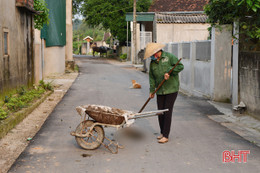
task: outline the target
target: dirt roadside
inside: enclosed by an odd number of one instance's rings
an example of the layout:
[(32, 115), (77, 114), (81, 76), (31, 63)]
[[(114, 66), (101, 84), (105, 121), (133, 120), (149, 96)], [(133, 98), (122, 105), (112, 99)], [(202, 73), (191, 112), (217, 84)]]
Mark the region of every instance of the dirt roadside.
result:
[(51, 82), (54, 86), (54, 92), (30, 114), (20, 123), (14, 128), (4, 137), (0, 141), (0, 173), (6, 173), (10, 168), (15, 161), (23, 151), (41, 127), (47, 118), (66, 93), (78, 75), (78, 73), (68, 73), (61, 75), (52, 75), (45, 79), (46, 82)]

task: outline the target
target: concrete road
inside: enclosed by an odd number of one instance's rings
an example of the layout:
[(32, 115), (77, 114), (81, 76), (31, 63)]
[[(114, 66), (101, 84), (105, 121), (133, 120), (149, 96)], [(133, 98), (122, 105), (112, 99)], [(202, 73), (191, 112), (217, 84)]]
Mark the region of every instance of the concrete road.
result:
[[(125, 149), (119, 149), (118, 154), (111, 154), (106, 148), (102, 146), (95, 150), (85, 150), (80, 148), (77, 144), (74, 137), (70, 136), (70, 131), (74, 130), (80, 121), (80, 117), (75, 110), (76, 105), (93, 104), (105, 105), (138, 112), (148, 97), (148, 90), (149, 86), (148, 75), (137, 70), (128, 65), (117, 63), (112, 65), (106, 61), (88, 57), (81, 56), (76, 59), (79, 65), (80, 74), (66, 95), (49, 117), (41, 129), (15, 163), (12, 167), (9, 172), (23, 173), (28, 172), (44, 172), (48, 173), (52, 172), (63, 173), (117, 173), (121, 172), (128, 173), (171, 173), (176, 172), (180, 173), (235, 172), (241, 172), (260, 173), (260, 148), (242, 138), (228, 129), (209, 119), (206, 115), (221, 115), (218, 111), (205, 100), (197, 98), (189, 97), (179, 94), (175, 106), (173, 113), (173, 120), (169, 142), (165, 144), (158, 144), (156, 138), (159, 131), (157, 117), (153, 117), (136, 120), (134, 127), (140, 131), (143, 135), (139, 140), (130, 138), (121, 131), (114, 128), (105, 128), (105, 134), (109, 139), (114, 139), (115, 133), (119, 135), (118, 141), (124, 145)], [(251, 150), (247, 158), (247, 163), (238, 163), (238, 159), (233, 163), (222, 163), (222, 152), (226, 150), (238, 152), (238, 150)], [(142, 85), (142, 89), (130, 89), (132, 78)], [(156, 103), (154, 98), (147, 106), (144, 111), (156, 110)]]

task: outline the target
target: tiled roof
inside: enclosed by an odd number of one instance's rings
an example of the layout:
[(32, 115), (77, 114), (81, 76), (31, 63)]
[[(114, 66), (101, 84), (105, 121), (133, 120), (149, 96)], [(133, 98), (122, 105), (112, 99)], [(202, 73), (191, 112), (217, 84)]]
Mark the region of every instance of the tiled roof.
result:
[(88, 39), (93, 40), (93, 38), (89, 36), (86, 37), (82, 40), (87, 40)]
[(183, 14), (185, 13), (169, 14), (157, 13), (156, 16), (156, 22), (159, 23), (206, 23), (207, 17), (206, 15), (202, 13), (198, 14)]
[(203, 7), (208, 3), (208, 0), (153, 0), (153, 2), (149, 10), (149, 12), (169, 12), (176, 11), (203, 11)]

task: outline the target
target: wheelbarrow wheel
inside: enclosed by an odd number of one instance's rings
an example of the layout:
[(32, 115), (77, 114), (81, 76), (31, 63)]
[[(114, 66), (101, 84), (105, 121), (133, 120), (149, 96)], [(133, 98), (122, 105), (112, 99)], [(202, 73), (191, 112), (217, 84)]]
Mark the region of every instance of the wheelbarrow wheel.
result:
[[(104, 131), (102, 126), (96, 125), (91, 132), (89, 136), (84, 138), (75, 136), (75, 138), (79, 146), (83, 147), (81, 148), (92, 150), (97, 148), (100, 146), (104, 139)], [(90, 131), (90, 127), (94, 124), (94, 121), (90, 120), (87, 120), (82, 122), (77, 126), (76, 130), (76, 134), (77, 133), (81, 134), (79, 133), (85, 134)]]

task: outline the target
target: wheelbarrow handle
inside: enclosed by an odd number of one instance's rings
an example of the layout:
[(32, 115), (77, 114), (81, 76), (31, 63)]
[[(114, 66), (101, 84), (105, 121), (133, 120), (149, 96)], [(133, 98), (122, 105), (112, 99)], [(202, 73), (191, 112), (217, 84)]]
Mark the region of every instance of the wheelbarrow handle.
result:
[[(151, 99), (150, 97), (149, 97), (143, 106), (139, 111), (138, 113), (141, 113)], [(159, 90), (166, 80), (164, 79), (159, 85), (156, 89), (152, 94), (153, 95)], [(168, 73), (169, 74), (173, 73), (172, 72), (179, 63), (180, 62), (182, 58), (180, 58), (176, 64), (174, 66)]]
[(139, 116), (142, 115), (140, 116), (145, 115), (152, 114), (161, 113), (169, 111), (169, 109), (162, 109), (164, 110), (159, 110), (151, 111), (147, 112), (137, 113), (130, 114), (130, 116)]
[(129, 120), (132, 119), (136, 119), (149, 117), (159, 115), (165, 112), (169, 111), (169, 109), (165, 109), (161, 110), (154, 111), (139, 113), (133, 114), (128, 118)]

